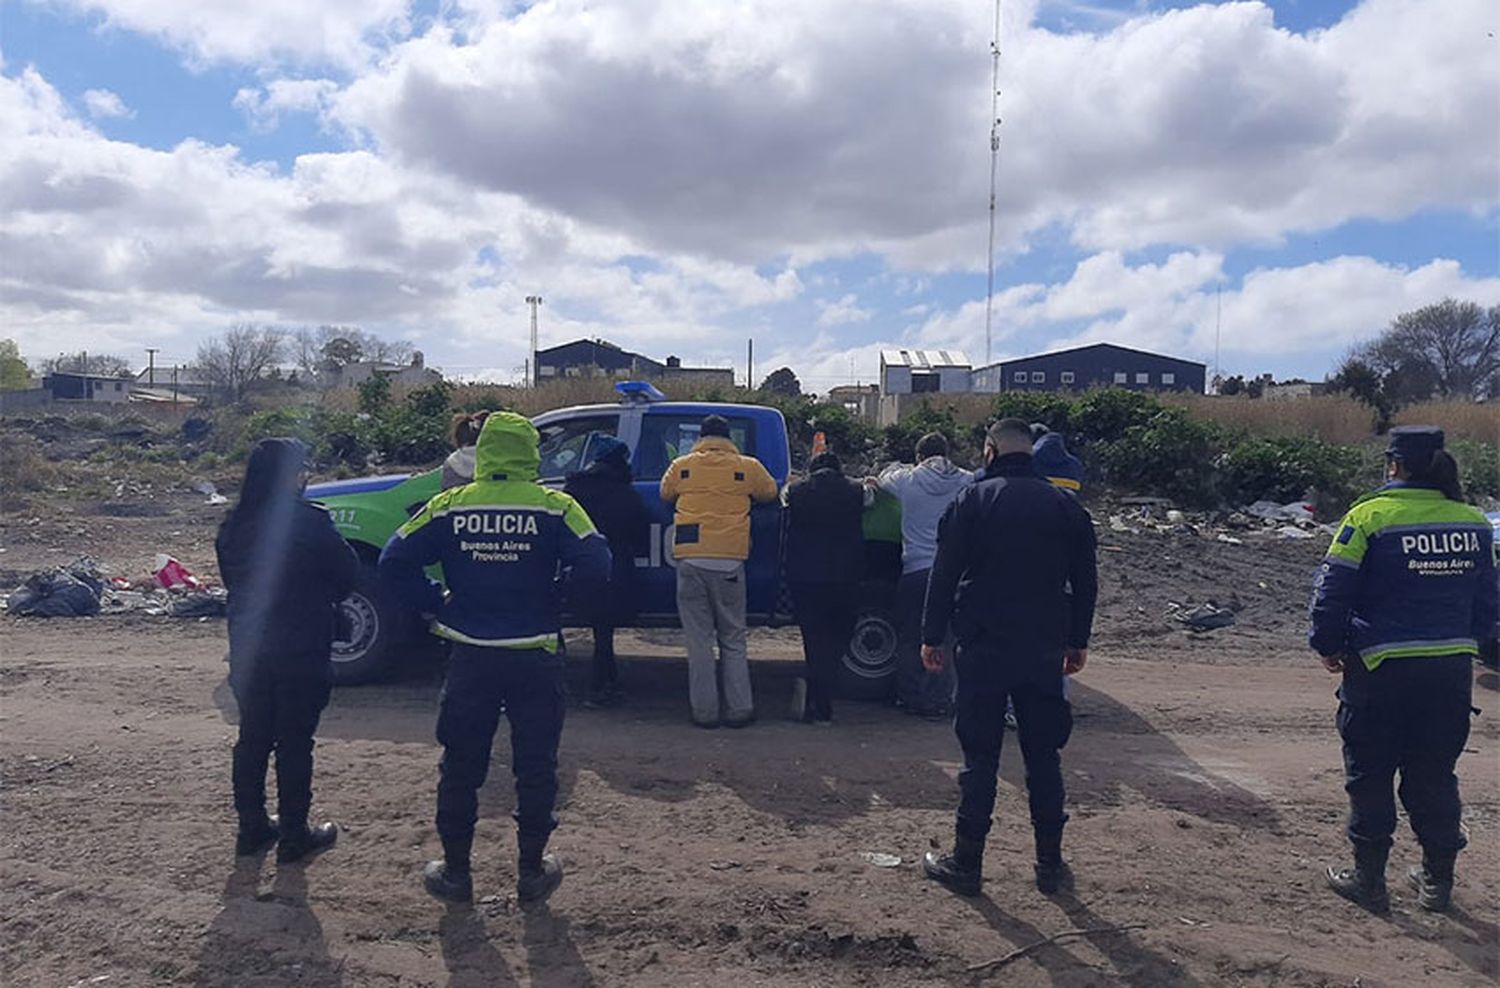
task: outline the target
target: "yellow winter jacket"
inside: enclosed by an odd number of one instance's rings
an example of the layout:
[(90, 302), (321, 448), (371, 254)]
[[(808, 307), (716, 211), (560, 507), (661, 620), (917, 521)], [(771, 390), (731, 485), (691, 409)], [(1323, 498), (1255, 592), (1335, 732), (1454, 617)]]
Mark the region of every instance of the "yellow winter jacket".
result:
[(779, 493), (775, 480), (757, 459), (742, 454), (730, 439), (712, 436), (699, 440), (690, 453), (674, 460), (659, 485), (663, 500), (675, 503), (675, 534), (673, 555), (677, 558), (747, 559), (750, 551), (750, 502), (774, 502)]

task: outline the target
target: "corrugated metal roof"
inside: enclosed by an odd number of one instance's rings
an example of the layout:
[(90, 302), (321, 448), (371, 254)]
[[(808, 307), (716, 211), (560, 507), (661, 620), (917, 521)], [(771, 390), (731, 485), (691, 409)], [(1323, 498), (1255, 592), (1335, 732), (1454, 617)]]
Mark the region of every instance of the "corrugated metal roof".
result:
[(950, 350), (935, 350), (902, 349), (898, 350), (884, 350), (881, 354), (882, 364), (886, 366), (908, 366), (919, 370), (956, 367), (967, 368), (972, 366), (966, 355), (962, 351)]

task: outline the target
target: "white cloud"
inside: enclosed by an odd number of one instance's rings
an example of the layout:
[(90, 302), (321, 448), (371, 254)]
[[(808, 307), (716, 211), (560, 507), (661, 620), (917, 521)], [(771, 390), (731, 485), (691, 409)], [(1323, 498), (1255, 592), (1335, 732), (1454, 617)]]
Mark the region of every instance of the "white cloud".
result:
[(84, 92), (82, 98), (85, 107), (90, 116), (96, 120), (118, 118), (129, 118), (135, 116), (134, 111), (127, 106), (118, 94), (106, 89), (89, 89)]
[(817, 303), (820, 313), (816, 321), (817, 326), (826, 328), (846, 324), (866, 322), (873, 316), (873, 310), (859, 306), (856, 294), (849, 293), (836, 300), (819, 300)]
[(330, 64), (351, 67), (363, 64), (393, 39), (408, 35), (408, 0), (193, 0), (48, 0), (55, 5), (102, 17), (104, 25), (154, 37), (180, 50), (195, 64), (222, 62), (258, 63), (271, 59), (287, 59), (306, 64)]
[(244, 113), (252, 128), (259, 132), (268, 132), (275, 129), (283, 112), (322, 113), (339, 88), (338, 83), (327, 79), (276, 79), (263, 88), (240, 88), (231, 102), (234, 107)]

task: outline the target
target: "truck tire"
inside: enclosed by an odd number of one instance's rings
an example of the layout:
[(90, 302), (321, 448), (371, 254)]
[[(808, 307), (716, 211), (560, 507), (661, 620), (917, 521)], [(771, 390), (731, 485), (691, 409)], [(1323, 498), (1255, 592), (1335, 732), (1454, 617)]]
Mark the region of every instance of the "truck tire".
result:
[(836, 691), (840, 698), (856, 700), (881, 701), (889, 699), (895, 692), (898, 630), (893, 604), (894, 588), (867, 588), (862, 595), (864, 600), (849, 647), (840, 665)]
[(394, 600), (378, 578), (375, 566), (367, 561), (362, 563), (354, 590), (340, 603), (332, 653), (333, 681), (336, 686), (352, 685), (377, 681), (394, 666), (403, 644), (410, 636), (415, 625), (414, 616)]

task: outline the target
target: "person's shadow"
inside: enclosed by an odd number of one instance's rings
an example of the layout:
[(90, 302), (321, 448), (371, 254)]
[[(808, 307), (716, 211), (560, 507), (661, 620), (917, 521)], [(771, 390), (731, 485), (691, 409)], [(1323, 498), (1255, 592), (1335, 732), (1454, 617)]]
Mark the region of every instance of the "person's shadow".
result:
[(308, 904), (305, 871), (298, 865), (279, 867), (270, 893), (258, 894), (260, 878), (266, 855), (238, 858), (223, 892), (220, 911), (209, 927), (194, 983), (201, 988), (233, 988), (254, 983), (310, 985), (319, 988), (341, 988), (344, 984), (343, 963), (330, 958), (321, 923)]
[(447, 906), (439, 927), (442, 955), (450, 976), (447, 984), (452, 988), (515, 988), (519, 984), (504, 958), (491, 942), (482, 914), (471, 906)]
[[(1059, 942), (1045, 942), (1049, 935), (1026, 921), (1005, 912), (987, 895), (961, 900), (973, 908), (1002, 937), (1020, 949), (1036, 944), (1042, 944), (1012, 963), (1022, 964), (1029, 960), (1042, 967), (1053, 984), (1065, 984), (1102, 976), (1113, 983), (1150, 988), (1196, 988), (1199, 983), (1166, 957), (1138, 943), (1130, 931), (1098, 932)], [(1102, 919), (1095, 914), (1069, 890), (1052, 897), (1072, 922), (1074, 930), (1115, 930), (1123, 924)], [(1081, 959), (1069, 950), (1067, 944), (1081, 941), (1088, 943), (1107, 958), (1114, 970), (1103, 971)], [(1003, 969), (992, 968), (975, 974), (999, 979), (1004, 978)]]
[(1392, 921), (1403, 933), (1415, 939), (1426, 940), (1440, 946), (1462, 963), (1492, 981), (1500, 981), (1500, 925), (1477, 917), (1455, 902), (1439, 922), (1444, 928), (1441, 936), (1434, 938), (1430, 924), (1420, 922), (1409, 916), (1394, 912)]
[(553, 913), (545, 903), (522, 908), (524, 928), (523, 940), (526, 950), (532, 986), (536, 988), (594, 988), (595, 980), (585, 964), (570, 935), (571, 920)]

